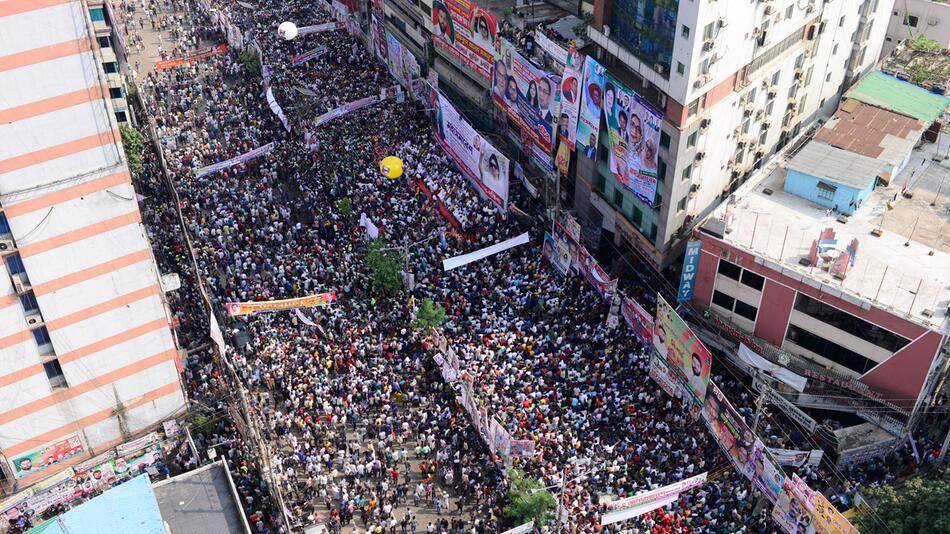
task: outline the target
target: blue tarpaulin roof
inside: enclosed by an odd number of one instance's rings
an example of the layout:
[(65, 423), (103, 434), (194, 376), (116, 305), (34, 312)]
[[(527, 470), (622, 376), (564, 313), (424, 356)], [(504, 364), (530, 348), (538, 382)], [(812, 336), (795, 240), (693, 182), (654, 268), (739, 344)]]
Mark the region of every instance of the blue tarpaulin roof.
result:
[(127, 534), (165, 534), (164, 522), (159, 509), (158, 503), (147, 474), (143, 474), (129, 481), (106, 491), (101, 495), (70, 510), (60, 516), (29, 531), (29, 533), (56, 534), (100, 534), (112, 532)]

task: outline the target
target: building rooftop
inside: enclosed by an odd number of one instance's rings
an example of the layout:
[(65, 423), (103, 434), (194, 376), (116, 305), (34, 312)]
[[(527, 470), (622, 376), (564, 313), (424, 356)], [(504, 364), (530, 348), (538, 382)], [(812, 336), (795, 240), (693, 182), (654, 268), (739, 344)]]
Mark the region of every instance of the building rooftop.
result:
[(886, 73), (924, 88), (930, 91), (945, 93), (950, 81), (950, 52), (939, 41), (932, 41), (921, 35), (914, 39), (909, 39), (901, 43), (882, 61), (881, 70)]
[(881, 174), (885, 166), (883, 162), (877, 159), (837, 148), (824, 142), (813, 140), (805, 145), (788, 163), (788, 168), (804, 173), (858, 189), (864, 189), (872, 181)]
[(841, 149), (884, 161), (894, 166), (898, 166), (913, 147), (927, 126), (923, 121), (867, 104), (855, 99), (849, 99), (844, 102), (836, 112), (815, 135), (815, 139)]
[(162, 516), (174, 534), (202, 534), (207, 533), (234, 534), (247, 532), (244, 518), (231, 487), (227, 472), (220, 461), (154, 484), (154, 490)]
[[(947, 307), (950, 303), (950, 162), (942, 157), (950, 148), (950, 136), (942, 136), (938, 143), (926, 145), (912, 153), (910, 164), (885, 187), (878, 187), (846, 223), (840, 222), (823, 207), (783, 191), (786, 170), (780, 164), (758, 182), (750, 182), (728, 202), (716, 209), (705, 224), (709, 230), (725, 222), (726, 232), (722, 238), (725, 242), (763, 257), (765, 266), (794, 278), (811, 280), (811, 285), (820, 284), (821, 290), (867, 308), (872, 305), (885, 309), (923, 326), (948, 333)], [(820, 268), (800, 266), (799, 260), (808, 257), (812, 241), (826, 228), (834, 229), (841, 250), (857, 237), (859, 244), (855, 263), (842, 281)], [(904, 198), (900, 194), (905, 183), (914, 198)], [(871, 231), (878, 228), (884, 230), (881, 237), (871, 236)]]
[(928, 125), (941, 116), (950, 101), (947, 97), (931, 92), (911, 83), (879, 71), (874, 71), (864, 78), (846, 94), (846, 97), (889, 110), (923, 121)]
[(99, 534), (108, 532), (128, 534), (166, 534), (165, 526), (148, 477), (144, 474), (129, 481), (119, 485), (47, 522), (30, 529), (29, 534)]

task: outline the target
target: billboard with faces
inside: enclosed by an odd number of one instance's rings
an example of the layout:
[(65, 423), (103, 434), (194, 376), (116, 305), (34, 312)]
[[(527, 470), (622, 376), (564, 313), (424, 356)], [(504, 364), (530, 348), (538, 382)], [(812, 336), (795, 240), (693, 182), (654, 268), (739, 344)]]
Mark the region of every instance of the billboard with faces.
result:
[(491, 80), (495, 45), (498, 38), (496, 18), (488, 11), (479, 7), (475, 2), (467, 0), (433, 0), (432, 5), (432, 15), (428, 22), (434, 43), (471, 69), (485, 80)]
[(712, 354), (678, 314), (662, 297), (658, 294), (656, 319), (654, 325), (653, 341), (655, 350), (668, 364), (673, 369), (677, 371), (681, 379), (686, 383), (691, 394), (697, 402), (701, 404), (705, 396), (711, 368)]
[(554, 125), (554, 117), (558, 110), (557, 98), (559, 82), (558, 77), (535, 66), (517, 51), (513, 44), (502, 38), (495, 57), (492, 86), (492, 93), (494, 101), (506, 114), (530, 139), (547, 153), (551, 153), (553, 149)]
[(608, 73), (604, 86), (603, 108), (606, 120), (609, 137), (610, 155), (610, 169), (619, 182), (647, 205), (652, 206), (656, 195), (659, 141), (662, 115), (648, 104), (638, 95), (613, 76)]

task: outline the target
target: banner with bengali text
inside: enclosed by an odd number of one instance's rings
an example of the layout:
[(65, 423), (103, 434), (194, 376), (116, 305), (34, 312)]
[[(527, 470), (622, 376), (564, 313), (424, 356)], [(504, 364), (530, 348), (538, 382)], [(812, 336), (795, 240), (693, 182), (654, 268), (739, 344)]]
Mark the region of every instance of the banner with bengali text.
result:
[(187, 53), (185, 56), (156, 62), (155, 65), (156, 70), (163, 70), (180, 66), (184, 64), (192, 63), (210, 57), (223, 54), (228, 51), (228, 45), (222, 43), (210, 47), (204, 48)]
[(324, 307), (336, 301), (337, 296), (335, 291), (318, 294), (303, 297), (288, 299), (268, 301), (240, 302), (231, 302), (226, 304), (227, 313), (230, 317), (290, 310), (300, 308)]
[(707, 473), (703, 473), (669, 485), (633, 496), (612, 501), (604, 504), (605, 512), (601, 517), (600, 524), (604, 526), (635, 517), (671, 503), (682, 493), (703, 485), (706, 481)]
[(653, 340), (655, 349), (667, 362), (671, 368), (676, 369), (688, 384), (692, 395), (698, 403), (702, 403), (705, 396), (711, 368), (712, 354), (674, 309), (658, 294), (657, 299), (657, 313), (654, 328)]
[(551, 153), (553, 149), (554, 127), (554, 115), (558, 110), (557, 100), (558, 78), (554, 75), (536, 67), (527, 59), (507, 40), (501, 39), (494, 62), (492, 89), (493, 98), (497, 106), (502, 109), (514, 124), (546, 153)]
[(426, 21), (435, 45), (449, 52), (453, 57), (467, 66), (476, 74), (486, 80), (491, 80), (495, 45), (498, 38), (496, 17), (487, 10), (480, 8), (473, 0), (434, 0), (432, 4), (431, 17)]

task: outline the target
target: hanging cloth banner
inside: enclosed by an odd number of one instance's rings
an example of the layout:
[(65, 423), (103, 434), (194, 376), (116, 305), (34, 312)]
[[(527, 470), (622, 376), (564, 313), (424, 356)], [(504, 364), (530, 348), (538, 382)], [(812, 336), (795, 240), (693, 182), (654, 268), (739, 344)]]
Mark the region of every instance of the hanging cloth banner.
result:
[(186, 64), (195, 62), (210, 57), (223, 54), (228, 51), (228, 45), (222, 43), (214, 46), (193, 51), (186, 54), (185, 56), (156, 62), (155, 65), (156, 70), (163, 70), (177, 67)]
[(304, 63), (308, 61), (322, 56), (328, 51), (327, 47), (320, 47), (298, 55), (293, 57), (291, 61), (291, 66), (296, 66)]
[(332, 31), (345, 28), (347, 23), (344, 21), (335, 21), (317, 25), (306, 26), (298, 28), (298, 35), (304, 35), (328, 31)]
[(526, 232), (518, 236), (476, 251), (468, 254), (466, 254), (443, 260), (443, 267), (445, 272), (468, 264), (504, 251), (519, 245), (524, 244), (529, 242), (529, 234)]
[(321, 306), (327, 306), (336, 300), (336, 291), (331, 292), (290, 299), (270, 301), (242, 302), (232, 302), (226, 304), (227, 311), (229, 316), (253, 315), (254, 314), (288, 310), (299, 308), (307, 308)]
[(240, 155), (221, 162), (216, 163), (205, 167), (199, 168), (196, 173), (197, 178), (226, 169), (238, 164), (246, 162), (263, 155), (267, 154), (273, 150), (276, 143), (272, 142)]
[(312, 327), (318, 326), (316, 324), (305, 315), (304, 315), (300, 309), (294, 309), (295, 313), (298, 319), (305, 324)]
[(266, 98), (269, 106), (272, 111), (279, 119), (286, 130), (286, 131), (290, 132), (291, 129), (287, 117), (279, 104), (273, 94), (272, 88), (268, 87), (266, 91)]
[(610, 502), (605, 505), (606, 513), (601, 516), (601, 525), (607, 525), (638, 516), (675, 501), (681, 493), (703, 485), (706, 481), (707, 473), (702, 474), (644, 493)]
[(326, 113), (318, 117), (314, 121), (314, 126), (317, 127), (327, 123), (334, 119), (354, 111), (368, 107), (387, 99), (396, 97), (400, 93), (399, 88), (401, 86), (397, 85), (381, 90), (379, 95), (375, 95), (363, 98), (333, 109)]

